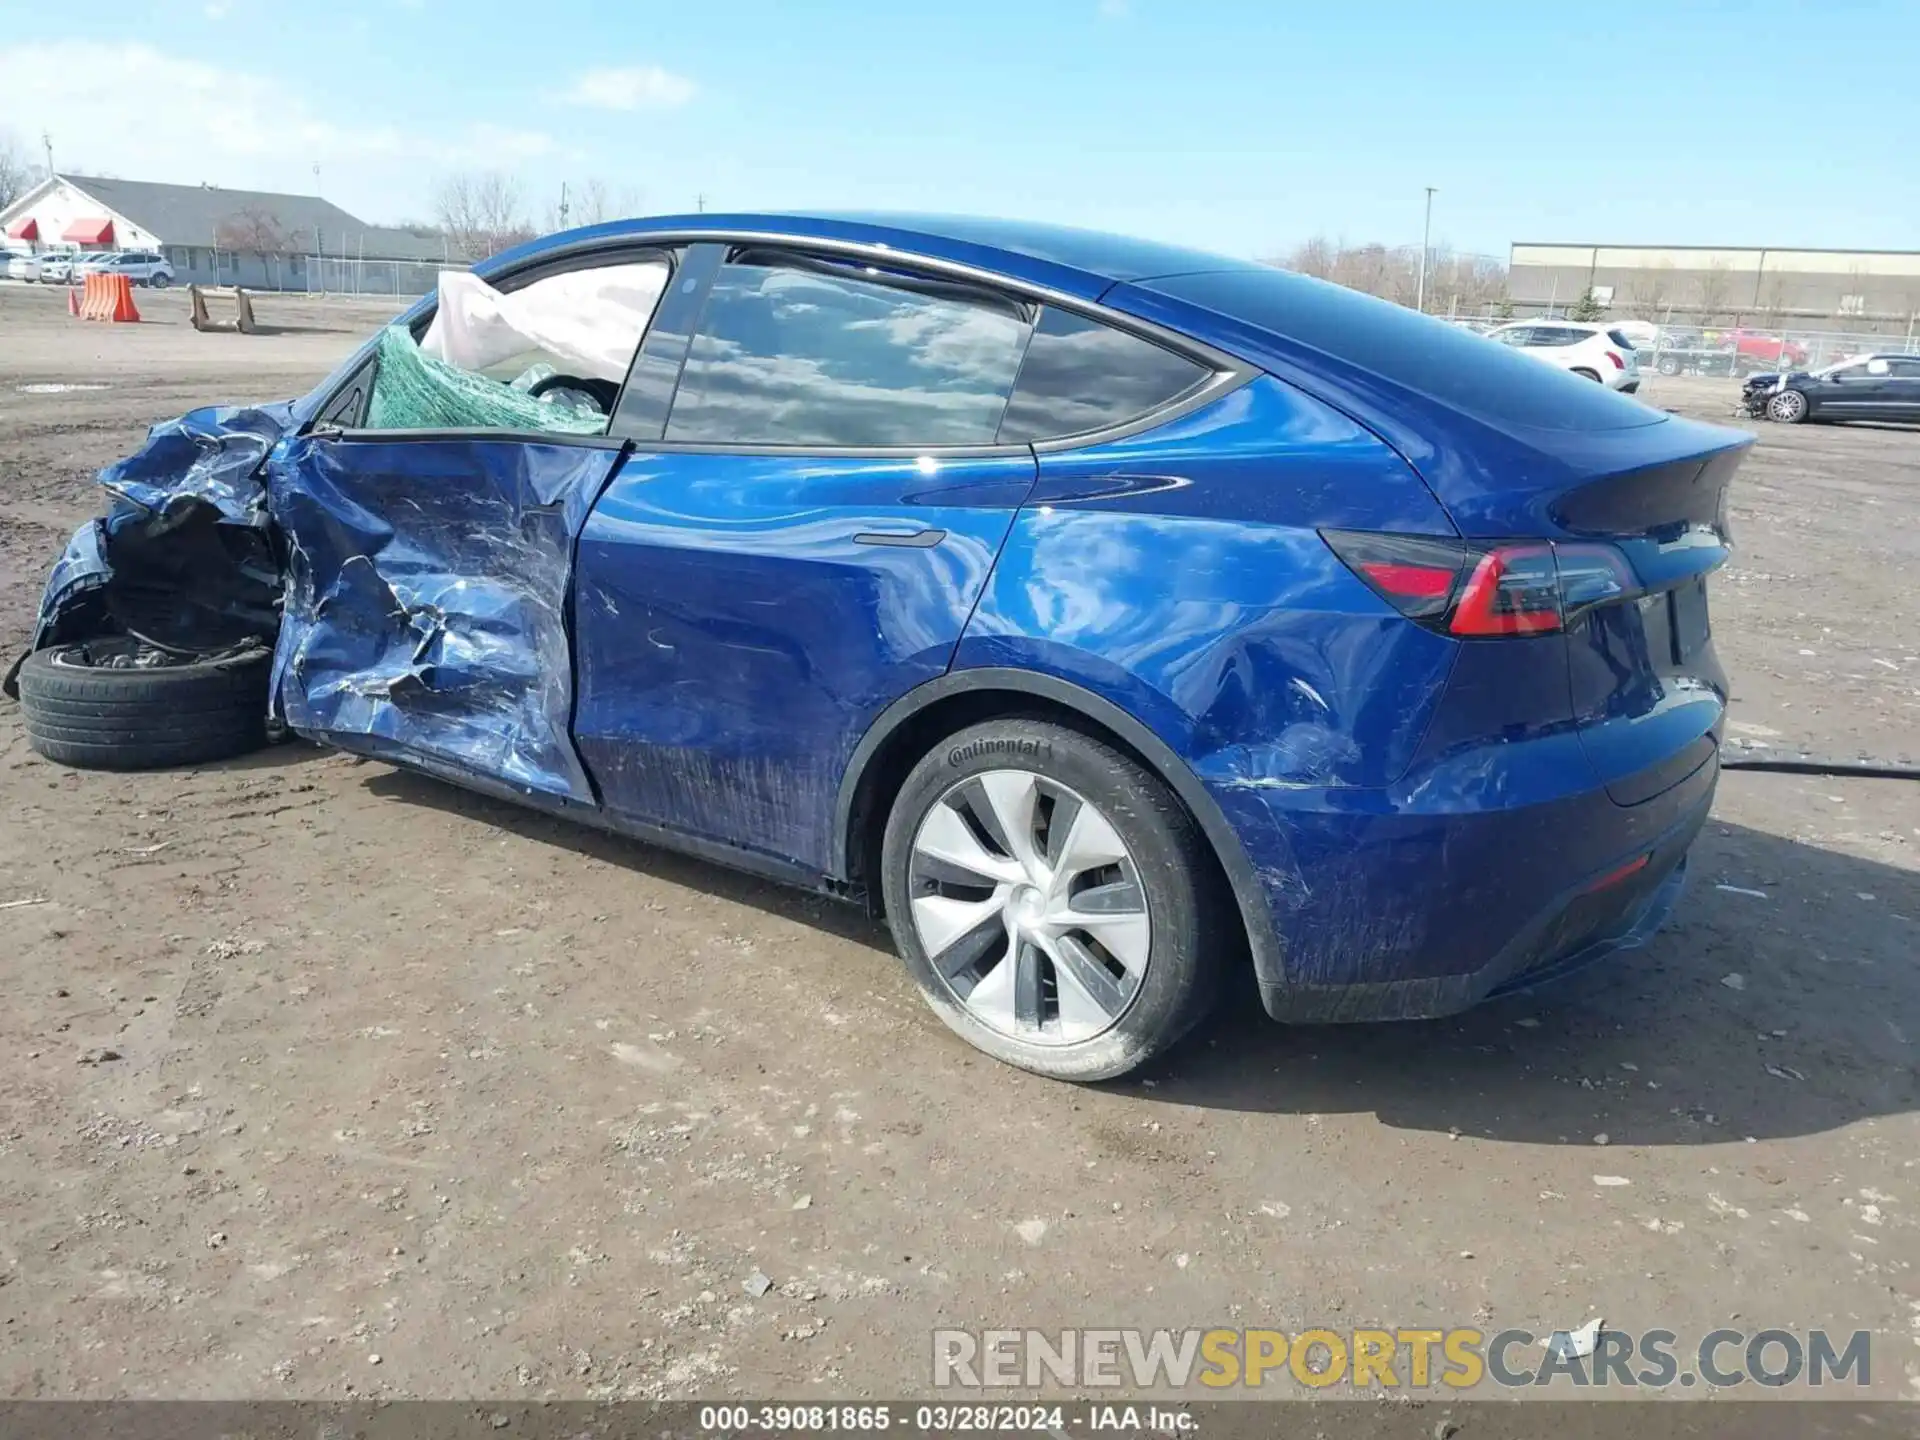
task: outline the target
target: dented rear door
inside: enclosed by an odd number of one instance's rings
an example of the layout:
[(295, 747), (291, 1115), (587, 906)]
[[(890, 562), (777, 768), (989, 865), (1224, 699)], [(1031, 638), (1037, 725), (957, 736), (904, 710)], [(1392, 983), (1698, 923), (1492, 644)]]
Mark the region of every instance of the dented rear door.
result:
[(274, 694), (286, 723), (303, 735), (346, 749), (589, 804), (594, 794), (569, 732), (574, 699), (569, 613), (574, 547), (588, 511), (622, 462), (626, 443), (615, 439), (492, 432), (322, 431), (283, 442), (268, 463), (269, 504), (288, 547), (285, 611), (275, 659)]

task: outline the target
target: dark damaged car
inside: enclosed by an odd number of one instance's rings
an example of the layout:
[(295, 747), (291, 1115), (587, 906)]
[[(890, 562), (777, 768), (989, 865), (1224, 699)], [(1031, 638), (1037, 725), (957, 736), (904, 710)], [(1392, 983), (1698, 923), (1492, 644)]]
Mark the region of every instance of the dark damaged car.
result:
[(1788, 424), (1828, 421), (1870, 421), (1920, 423), (1920, 355), (1883, 354), (1855, 356), (1813, 372), (1753, 375), (1743, 386), (1741, 401), (1746, 414)]
[(1442, 1015), (1640, 944), (1670, 911), (1715, 788), (1726, 687), (1709, 630), (1707, 578), (1726, 558), (1725, 491), (1750, 437), (1665, 414), (1405, 309), (1257, 264), (1085, 232), (985, 221), (706, 215), (616, 223), (540, 241), (455, 277), (291, 405), (193, 412), (102, 475), (112, 506), (59, 559), (17, 687), (34, 747), (74, 764), (203, 762), (281, 731), (873, 906), (935, 1011), (981, 1050), (1048, 1075), (1088, 1080), (1127, 1072), (1193, 1026), (1231, 966), (1252, 964), (1267, 1012), (1290, 1021)]

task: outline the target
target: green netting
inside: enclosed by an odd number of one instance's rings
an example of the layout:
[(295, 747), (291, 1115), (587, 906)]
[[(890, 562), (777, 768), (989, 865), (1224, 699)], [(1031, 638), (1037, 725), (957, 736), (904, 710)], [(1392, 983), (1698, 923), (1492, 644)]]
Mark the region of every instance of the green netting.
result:
[(531, 396), (521, 390), (425, 355), (404, 326), (388, 326), (380, 338), (377, 372), (366, 424), (373, 429), (462, 429), (467, 428), (532, 429), (571, 434), (600, 434), (606, 429), (607, 417)]

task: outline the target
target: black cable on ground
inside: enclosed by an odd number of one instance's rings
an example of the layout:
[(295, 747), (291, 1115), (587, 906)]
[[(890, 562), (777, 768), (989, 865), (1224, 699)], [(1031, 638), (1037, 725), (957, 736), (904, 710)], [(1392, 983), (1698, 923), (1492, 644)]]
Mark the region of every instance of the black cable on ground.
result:
[(1814, 757), (1789, 758), (1743, 757), (1721, 759), (1720, 769), (1836, 777), (1915, 780), (1920, 778), (1920, 765), (1863, 760), (1859, 761), (1830, 760)]

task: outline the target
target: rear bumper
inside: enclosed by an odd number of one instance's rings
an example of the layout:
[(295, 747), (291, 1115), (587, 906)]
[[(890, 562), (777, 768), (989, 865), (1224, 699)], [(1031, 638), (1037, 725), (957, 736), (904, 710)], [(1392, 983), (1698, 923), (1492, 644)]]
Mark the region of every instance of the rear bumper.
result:
[(1714, 759), (1677, 785), (1642, 804), (1623, 807), (1598, 788), (1529, 805), (1471, 811), (1369, 815), (1303, 809), (1299, 792), (1267, 801), (1259, 820), (1238, 806), (1242, 840), (1253, 841), (1248, 824), (1271, 823), (1261, 843), (1248, 845), (1274, 921), (1278, 970), (1258, 976), (1267, 1014), (1293, 1024), (1427, 1018), (1457, 1013), (1492, 995), (1529, 988), (1646, 942), (1670, 913), (1684, 886), (1686, 853), (1708, 815), (1719, 769)]

